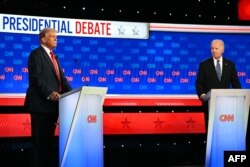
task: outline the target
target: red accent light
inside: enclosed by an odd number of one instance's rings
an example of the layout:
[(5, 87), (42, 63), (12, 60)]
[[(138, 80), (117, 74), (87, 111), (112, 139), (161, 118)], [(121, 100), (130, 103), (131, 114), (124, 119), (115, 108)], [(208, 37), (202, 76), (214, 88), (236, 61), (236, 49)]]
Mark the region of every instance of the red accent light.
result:
[(239, 20), (250, 20), (250, 1), (248, 0), (239, 0), (238, 5), (238, 16)]

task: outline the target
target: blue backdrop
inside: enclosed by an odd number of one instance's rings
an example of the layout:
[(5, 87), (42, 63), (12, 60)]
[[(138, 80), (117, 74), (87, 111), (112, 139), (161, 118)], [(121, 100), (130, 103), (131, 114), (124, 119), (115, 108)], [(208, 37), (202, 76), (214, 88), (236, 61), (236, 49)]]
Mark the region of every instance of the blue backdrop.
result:
[[(241, 83), (243, 88), (250, 88), (250, 82), (249, 72), (250, 68), (250, 34), (208, 33), (180, 32), (150, 31), (149, 39), (125, 39), (103, 38), (58, 36), (58, 46), (55, 51), (58, 57), (66, 75), (72, 87), (76, 88), (87, 85), (92, 86), (103, 86), (108, 87), (108, 94), (195, 94), (195, 81), (199, 63), (206, 58), (211, 57), (210, 50), (210, 43), (212, 39), (217, 38), (224, 40), (225, 44), (225, 52), (223, 56), (235, 61)], [(28, 85), (27, 61), (30, 51), (39, 45), (38, 40), (38, 35), (10, 33), (0, 33), (0, 93), (25, 93)]]

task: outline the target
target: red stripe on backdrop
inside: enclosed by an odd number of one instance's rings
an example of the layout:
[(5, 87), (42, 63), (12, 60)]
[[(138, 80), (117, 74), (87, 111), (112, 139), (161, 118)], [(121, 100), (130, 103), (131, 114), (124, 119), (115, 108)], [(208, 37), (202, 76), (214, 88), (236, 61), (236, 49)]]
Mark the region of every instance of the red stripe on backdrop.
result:
[[(197, 98), (191, 97), (177, 97), (157, 96), (116, 96), (112, 97), (106, 96), (104, 102), (104, 106), (200, 106), (202, 105), (201, 101)], [(0, 95), (0, 106), (23, 106), (24, 104), (24, 99), (25, 99), (24, 95), (20, 96), (4, 95)]]
[(0, 106), (23, 106), (24, 104), (24, 97), (1, 97), (0, 95)]
[(196, 133), (205, 133), (204, 118), (203, 113), (104, 113), (104, 134), (161, 134), (167, 134)]
[[(104, 113), (103, 121), (104, 135), (130, 134), (164, 134), (199, 133), (205, 133), (204, 119), (203, 112), (197, 113)], [(0, 137), (27, 137), (31, 136), (31, 125), (30, 118), (29, 114), (0, 114)], [(55, 136), (59, 134), (59, 129), (57, 125)]]
[(0, 114), (0, 137), (23, 137), (30, 136), (31, 134), (30, 114)]
[(104, 102), (104, 106), (201, 106), (201, 101), (197, 99), (193, 99), (177, 98), (160, 98), (154, 97), (156, 98), (119, 98), (121, 99), (115, 98), (117, 99), (110, 98), (106, 98)]

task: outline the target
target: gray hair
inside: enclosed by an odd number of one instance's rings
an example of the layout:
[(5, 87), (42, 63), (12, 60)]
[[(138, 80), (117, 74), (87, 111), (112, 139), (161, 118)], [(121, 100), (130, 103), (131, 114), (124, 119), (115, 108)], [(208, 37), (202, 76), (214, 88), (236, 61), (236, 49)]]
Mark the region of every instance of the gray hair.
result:
[(224, 41), (220, 39), (215, 39), (211, 41), (211, 44), (215, 42), (217, 42), (221, 43), (221, 44), (223, 47), (224, 49)]

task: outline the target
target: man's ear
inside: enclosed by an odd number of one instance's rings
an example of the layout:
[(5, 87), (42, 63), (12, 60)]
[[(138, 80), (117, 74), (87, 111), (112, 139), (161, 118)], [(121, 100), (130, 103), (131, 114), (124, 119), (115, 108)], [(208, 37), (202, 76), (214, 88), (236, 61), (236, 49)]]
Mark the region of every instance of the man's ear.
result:
[(41, 39), (44, 44), (45, 42), (45, 38), (43, 38)]

